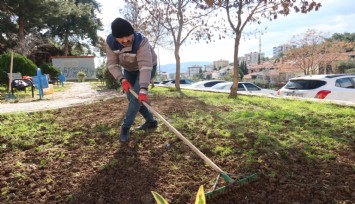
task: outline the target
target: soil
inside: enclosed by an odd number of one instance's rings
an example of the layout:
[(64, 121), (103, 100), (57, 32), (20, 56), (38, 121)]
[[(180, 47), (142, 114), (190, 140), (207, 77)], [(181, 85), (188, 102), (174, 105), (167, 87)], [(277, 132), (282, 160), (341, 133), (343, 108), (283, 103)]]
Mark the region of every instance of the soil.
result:
[[(66, 107), (54, 110), (55, 117), (52, 122), (60, 124), (61, 130), (68, 132), (83, 131), (87, 134), (79, 134), (70, 140), (70, 144), (66, 146), (59, 145), (52, 150), (43, 151), (33, 148), (23, 151), (0, 151), (1, 164), (0, 169), (0, 189), (10, 186), (10, 197), (0, 196), (0, 203), (74, 203), (81, 204), (85, 203), (102, 204), (120, 203), (125, 204), (148, 204), (155, 203), (151, 191), (157, 191), (171, 203), (194, 203), (196, 193), (200, 185), (204, 185), (206, 192), (210, 188), (218, 174), (178, 139), (173, 137), (162, 137), (169, 131), (160, 121), (158, 130), (146, 132), (132, 130), (130, 143), (119, 143), (116, 137), (112, 137), (104, 130), (114, 127), (116, 136), (119, 131), (119, 125), (123, 118), (127, 107), (127, 100), (123, 97), (114, 97), (103, 101), (77, 106)], [(277, 153), (261, 155), (259, 159), (263, 160), (267, 165), (256, 165), (237, 173), (246, 176), (256, 172), (258, 176), (256, 180), (239, 187), (235, 185), (225, 194), (217, 195), (206, 203), (295, 203), (355, 203), (355, 188), (354, 153), (339, 152), (340, 156), (334, 161), (316, 161), (308, 162), (296, 149), (293, 154), (283, 159)], [(216, 109), (196, 100), (185, 99), (156, 98), (152, 97), (152, 105), (163, 116), (170, 116), (178, 113), (182, 118), (185, 113), (204, 107), (207, 111)], [(202, 151), (226, 172), (235, 173), (234, 167), (238, 165), (218, 156), (214, 155), (206, 147)], [(138, 116), (135, 126), (145, 121)], [(21, 161), (21, 165), (17, 165), (17, 161)], [(213, 141), (218, 138), (209, 138)], [(254, 136), (250, 134), (251, 141)], [(275, 177), (269, 173), (274, 172)], [(188, 132), (182, 129), (182, 133)]]

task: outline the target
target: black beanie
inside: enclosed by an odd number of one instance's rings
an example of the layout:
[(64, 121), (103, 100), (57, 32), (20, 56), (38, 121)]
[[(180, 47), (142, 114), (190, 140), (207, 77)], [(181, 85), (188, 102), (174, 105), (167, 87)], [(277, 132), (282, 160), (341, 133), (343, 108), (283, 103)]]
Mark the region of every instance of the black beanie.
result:
[(115, 38), (119, 38), (123, 37), (128, 36), (134, 33), (134, 30), (132, 26), (127, 20), (120, 18), (116, 18), (111, 24), (112, 34)]

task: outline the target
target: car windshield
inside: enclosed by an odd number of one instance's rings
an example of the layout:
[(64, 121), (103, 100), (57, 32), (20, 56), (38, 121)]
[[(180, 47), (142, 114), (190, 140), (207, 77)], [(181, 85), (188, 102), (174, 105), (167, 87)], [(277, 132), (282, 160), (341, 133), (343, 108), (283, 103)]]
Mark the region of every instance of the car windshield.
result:
[(248, 83), (244, 83), (245, 86), (247, 87), (248, 91), (258, 91), (261, 89), (256, 86), (252, 84)]
[(219, 83), (211, 87), (211, 89), (219, 89), (220, 90), (225, 89), (225, 87), (229, 84), (227, 83)]
[(206, 87), (211, 87), (219, 83), (224, 82), (222, 81), (211, 81), (213, 82), (208, 82), (203, 85)]
[(317, 80), (308, 80), (300, 79), (296, 79), (294, 80), (290, 80), (285, 86), (286, 89), (301, 90), (306, 90), (315, 89), (320, 87), (326, 84), (326, 82), (325, 81)]
[(238, 90), (236, 91), (246, 91), (243, 85), (244, 84), (238, 83)]
[[(186, 79), (181, 79), (180, 82), (180, 84), (192, 84), (193, 82), (193, 81)], [(175, 84), (175, 80), (170, 80), (167, 84), (169, 83), (170, 84)]]
[(184, 80), (180, 80), (180, 83), (183, 84), (191, 84), (195, 83), (191, 80), (186, 79)]
[(165, 80), (161, 82), (161, 84), (165, 84), (171, 81), (172, 80)]
[(196, 87), (202, 88), (211, 87), (219, 83), (224, 82), (226, 81), (199, 81), (201, 82), (197, 82), (190, 85), (189, 87), (194, 88), (198, 88)]

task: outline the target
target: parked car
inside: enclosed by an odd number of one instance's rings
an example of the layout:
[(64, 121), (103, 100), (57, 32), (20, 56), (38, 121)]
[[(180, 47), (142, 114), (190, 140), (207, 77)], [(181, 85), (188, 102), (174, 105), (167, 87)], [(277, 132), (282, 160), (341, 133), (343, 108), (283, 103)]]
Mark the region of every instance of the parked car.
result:
[(219, 80), (209, 80), (205, 81), (200, 81), (192, 84), (188, 86), (187, 87), (187, 88), (200, 89), (209, 88), (219, 83), (225, 82), (227, 81)]
[[(278, 93), (274, 90), (261, 88), (254, 84), (249, 82), (238, 82), (238, 87), (237, 91), (253, 93), (270, 94), (275, 95)], [(217, 90), (221, 90), (230, 91), (233, 84), (233, 82), (226, 82), (224, 83), (219, 83), (211, 87), (211, 89)]]
[(172, 80), (164, 80), (158, 84), (165, 85), (171, 81)]
[(330, 74), (326, 75), (309, 75), (290, 79), (287, 84), (278, 91), (278, 95), (283, 96), (288, 96), (301, 97), (322, 99), (348, 101), (355, 102), (355, 75), (337, 74)]
[[(189, 85), (195, 83), (191, 80), (187, 79), (180, 79), (180, 87), (188, 86)], [(172, 86), (176, 85), (175, 84), (175, 81), (177, 80), (170, 80), (169, 82), (165, 83), (165, 85)]]

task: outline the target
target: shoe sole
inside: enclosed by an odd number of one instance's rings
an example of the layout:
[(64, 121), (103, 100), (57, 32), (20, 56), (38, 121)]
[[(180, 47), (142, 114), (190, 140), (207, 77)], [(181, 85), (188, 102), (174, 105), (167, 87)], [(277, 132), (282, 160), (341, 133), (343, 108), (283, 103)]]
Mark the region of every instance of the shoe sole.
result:
[(125, 140), (119, 139), (119, 142), (124, 143), (129, 142), (129, 139)]
[(140, 130), (144, 131), (148, 130), (157, 129), (159, 127), (153, 127), (149, 128), (144, 128), (146, 129), (137, 128), (134, 130)]

